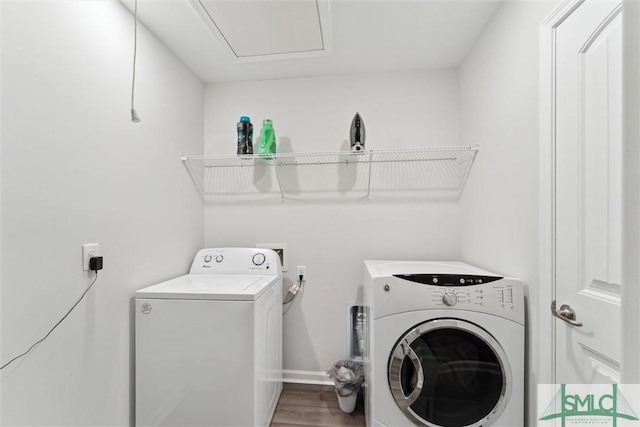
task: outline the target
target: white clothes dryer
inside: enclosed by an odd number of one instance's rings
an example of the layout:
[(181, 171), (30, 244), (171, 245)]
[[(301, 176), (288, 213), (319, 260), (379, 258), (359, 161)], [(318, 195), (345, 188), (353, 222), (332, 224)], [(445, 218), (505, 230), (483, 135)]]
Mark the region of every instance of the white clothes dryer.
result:
[(268, 426), (273, 414), (282, 389), (282, 276), (278, 255), (272, 250), (248, 248), (201, 249), (196, 255), (189, 274), (136, 291), (135, 300), (135, 390), (136, 402), (135, 417), (137, 426)]
[(367, 426), (491, 427), (518, 427), (524, 425), (525, 316), (523, 286), (519, 280), (508, 278), (458, 262), (425, 262), (365, 261), (364, 304), (370, 308), (365, 349), (365, 410)]

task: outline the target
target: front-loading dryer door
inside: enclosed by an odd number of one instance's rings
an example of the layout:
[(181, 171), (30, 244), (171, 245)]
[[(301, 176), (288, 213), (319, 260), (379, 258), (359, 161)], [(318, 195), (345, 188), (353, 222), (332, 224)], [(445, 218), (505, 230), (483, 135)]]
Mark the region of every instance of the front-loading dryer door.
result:
[(489, 426), (502, 412), (510, 396), (512, 376), (506, 354), (498, 342), (485, 330), (472, 323), (457, 319), (433, 319), (420, 324), (408, 331), (395, 345), (389, 359), (388, 374), (390, 390), (396, 402), (405, 415), (417, 425), (435, 427)]

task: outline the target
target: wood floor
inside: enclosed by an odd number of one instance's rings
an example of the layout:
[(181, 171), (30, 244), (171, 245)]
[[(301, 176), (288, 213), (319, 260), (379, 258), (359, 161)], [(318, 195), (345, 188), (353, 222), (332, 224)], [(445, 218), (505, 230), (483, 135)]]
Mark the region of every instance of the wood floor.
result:
[(350, 414), (344, 413), (339, 407), (336, 395), (333, 386), (285, 383), (270, 426), (275, 427), (308, 426), (365, 426), (363, 402), (360, 398), (357, 403), (355, 411)]

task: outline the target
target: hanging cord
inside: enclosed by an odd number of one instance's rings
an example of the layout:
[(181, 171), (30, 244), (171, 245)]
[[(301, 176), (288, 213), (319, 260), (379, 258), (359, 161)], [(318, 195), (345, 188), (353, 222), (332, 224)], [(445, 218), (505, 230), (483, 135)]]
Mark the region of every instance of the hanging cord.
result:
[(298, 293), (301, 289), (305, 281), (303, 275), (299, 275), (298, 283), (289, 287), (288, 292), (287, 298), (284, 298), (283, 305), (288, 305), (283, 313), (283, 317), (291, 306)]
[(16, 360), (30, 353), (37, 345), (41, 343), (62, 323), (69, 315), (74, 309), (83, 299), (87, 293), (92, 287), (96, 283), (98, 276), (98, 271), (94, 270), (96, 274), (94, 279), (87, 289), (84, 292), (81, 296), (62, 318), (55, 324), (43, 338), (36, 342), (27, 350), (23, 353), (11, 359), (11, 360), (0, 367), (0, 370), (4, 369)]
[(137, 16), (138, 4), (138, 0), (135, 0), (134, 7), (134, 39), (133, 62), (132, 80), (131, 97), (131, 121), (135, 123), (139, 123), (140, 119), (135, 110), (134, 105), (135, 82), (136, 78), (136, 70), (137, 48), (137, 30), (138, 20)]

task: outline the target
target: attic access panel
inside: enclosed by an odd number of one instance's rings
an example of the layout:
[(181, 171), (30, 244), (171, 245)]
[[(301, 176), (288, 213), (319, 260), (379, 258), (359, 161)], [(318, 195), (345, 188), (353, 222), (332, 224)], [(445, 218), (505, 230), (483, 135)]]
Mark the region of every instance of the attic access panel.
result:
[(237, 59), (264, 59), (278, 55), (323, 52), (325, 48), (321, 15), (321, 7), (316, 0), (248, 0), (244, 1), (232, 0), (191, 0), (192, 4), (199, 10), (200, 14), (213, 33), (226, 43)]

